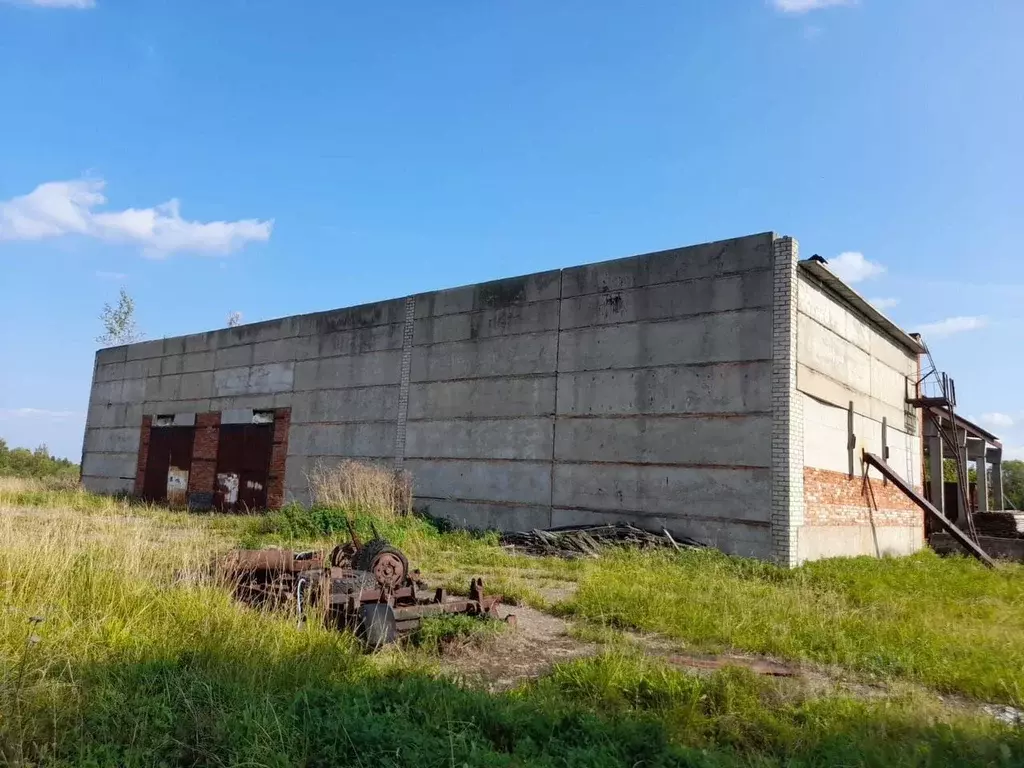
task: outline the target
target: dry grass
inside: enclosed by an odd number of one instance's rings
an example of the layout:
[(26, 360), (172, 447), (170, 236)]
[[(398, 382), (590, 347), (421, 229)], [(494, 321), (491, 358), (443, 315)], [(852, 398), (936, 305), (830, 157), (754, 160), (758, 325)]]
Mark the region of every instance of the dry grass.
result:
[[(71, 492), (49, 492), (31, 505), (0, 504), (0, 765), (94, 766), (489, 765), (585, 766), (642, 765), (766, 766), (1019, 765), (1024, 761), (1022, 734), (988, 719), (963, 717), (918, 700), (860, 701), (843, 696), (806, 696), (743, 673), (728, 670), (705, 678), (682, 674), (651, 661), (616, 653), (560, 666), (540, 680), (499, 696), (438, 680), (415, 654), (362, 655), (353, 638), (311, 622), (300, 630), (292, 617), (249, 610), (232, 602), (227, 592), (200, 578), (180, 578), (203, 570), (212, 555), (230, 546), (255, 518), (176, 514)], [(427, 530), (415, 517), (380, 523), (383, 532), (437, 567), (520, 562), (488, 540)], [(537, 558), (532, 568), (565, 577), (564, 565)], [(45, 493), (34, 486), (20, 487), (7, 497)], [(42, 504), (46, 500), (71, 500), (81, 508)], [(602, 560), (584, 565), (595, 570), (617, 565)]]
[(32, 491), (71, 491), (80, 489), (80, 484), (76, 478), (63, 476), (58, 476), (47, 478), (30, 478), (6, 476), (0, 475), (0, 493), (20, 493)]
[(384, 519), (391, 520), (412, 514), (412, 479), (409, 473), (386, 466), (351, 460), (346, 460), (336, 464), (318, 463), (307, 476), (313, 503), (318, 506), (344, 509), (354, 513), (368, 514)]

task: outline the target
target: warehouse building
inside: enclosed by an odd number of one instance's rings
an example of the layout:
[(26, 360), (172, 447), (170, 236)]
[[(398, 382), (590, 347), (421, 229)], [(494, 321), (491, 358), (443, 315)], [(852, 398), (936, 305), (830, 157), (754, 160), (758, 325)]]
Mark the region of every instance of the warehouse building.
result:
[(417, 507), (435, 516), (476, 528), (522, 529), (601, 521), (632, 521), (686, 535), (731, 553), (795, 563), (833, 555), (910, 553), (924, 545), (923, 512), (896, 489), (861, 465), (862, 448), (880, 454), (919, 491), (922, 484), (922, 434), (918, 412), (906, 403), (918, 380), (921, 346), (834, 276), (819, 259), (800, 260), (796, 240), (767, 233), (330, 311), (100, 350), (96, 356), (83, 456), (83, 482), (94, 492), (126, 492), (201, 506), (268, 506), (309, 501), (307, 475), (316, 464), (356, 458), (402, 466), (413, 476)]

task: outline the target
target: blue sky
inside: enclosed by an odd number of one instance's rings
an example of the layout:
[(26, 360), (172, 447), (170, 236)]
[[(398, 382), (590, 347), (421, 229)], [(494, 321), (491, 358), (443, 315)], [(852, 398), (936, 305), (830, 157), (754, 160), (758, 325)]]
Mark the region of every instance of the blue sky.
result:
[(247, 322), (767, 230), (795, 235), (806, 257), (817, 252), (839, 263), (854, 286), (908, 330), (924, 330), (937, 360), (957, 381), (962, 411), (992, 427), (1016, 455), (1024, 456), (1024, 365), (1019, 344), (1024, 321), (1024, 274), (1018, 229), (1024, 217), (1024, 96), (1024, 4), (1016, 0), (663, 0), (399, 1), (386, 3), (139, 0), (0, 0), (0, 270), (5, 321), (0, 332), (0, 434), (13, 444), (47, 443), (57, 454), (79, 456), (100, 309), (124, 284), (137, 301), (139, 325), (151, 339), (223, 326), (229, 312), (240, 311)]

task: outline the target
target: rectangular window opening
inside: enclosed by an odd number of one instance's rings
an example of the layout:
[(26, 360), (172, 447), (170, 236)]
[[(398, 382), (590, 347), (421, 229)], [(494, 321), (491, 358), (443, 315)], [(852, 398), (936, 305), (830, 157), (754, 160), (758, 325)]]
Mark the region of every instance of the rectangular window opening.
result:
[(274, 421), (274, 410), (254, 410), (252, 417), (252, 424), (272, 424)]

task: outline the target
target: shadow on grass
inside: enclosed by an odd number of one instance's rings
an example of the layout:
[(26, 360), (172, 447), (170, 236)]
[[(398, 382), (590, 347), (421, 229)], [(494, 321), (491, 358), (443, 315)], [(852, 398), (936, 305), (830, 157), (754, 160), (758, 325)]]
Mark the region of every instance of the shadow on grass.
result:
[(467, 689), (406, 665), (400, 657), (385, 661), (313, 646), (283, 655), (264, 648), (227, 654), (221, 645), (182, 653), (175, 658), (151, 658), (96, 664), (72, 670), (76, 695), (36, 700), (24, 714), (33, 719), (30, 739), (16, 750), (30, 761), (51, 765), (170, 766), (266, 765), (271, 766), (474, 766), (867, 765), (1020, 765), (1024, 759), (1022, 732), (975, 719), (935, 721), (910, 705), (873, 704), (842, 698), (796, 700), (784, 697), (775, 685), (742, 670), (726, 670), (705, 678), (687, 675), (632, 657), (610, 656), (564, 665), (532, 685), (499, 696)]

